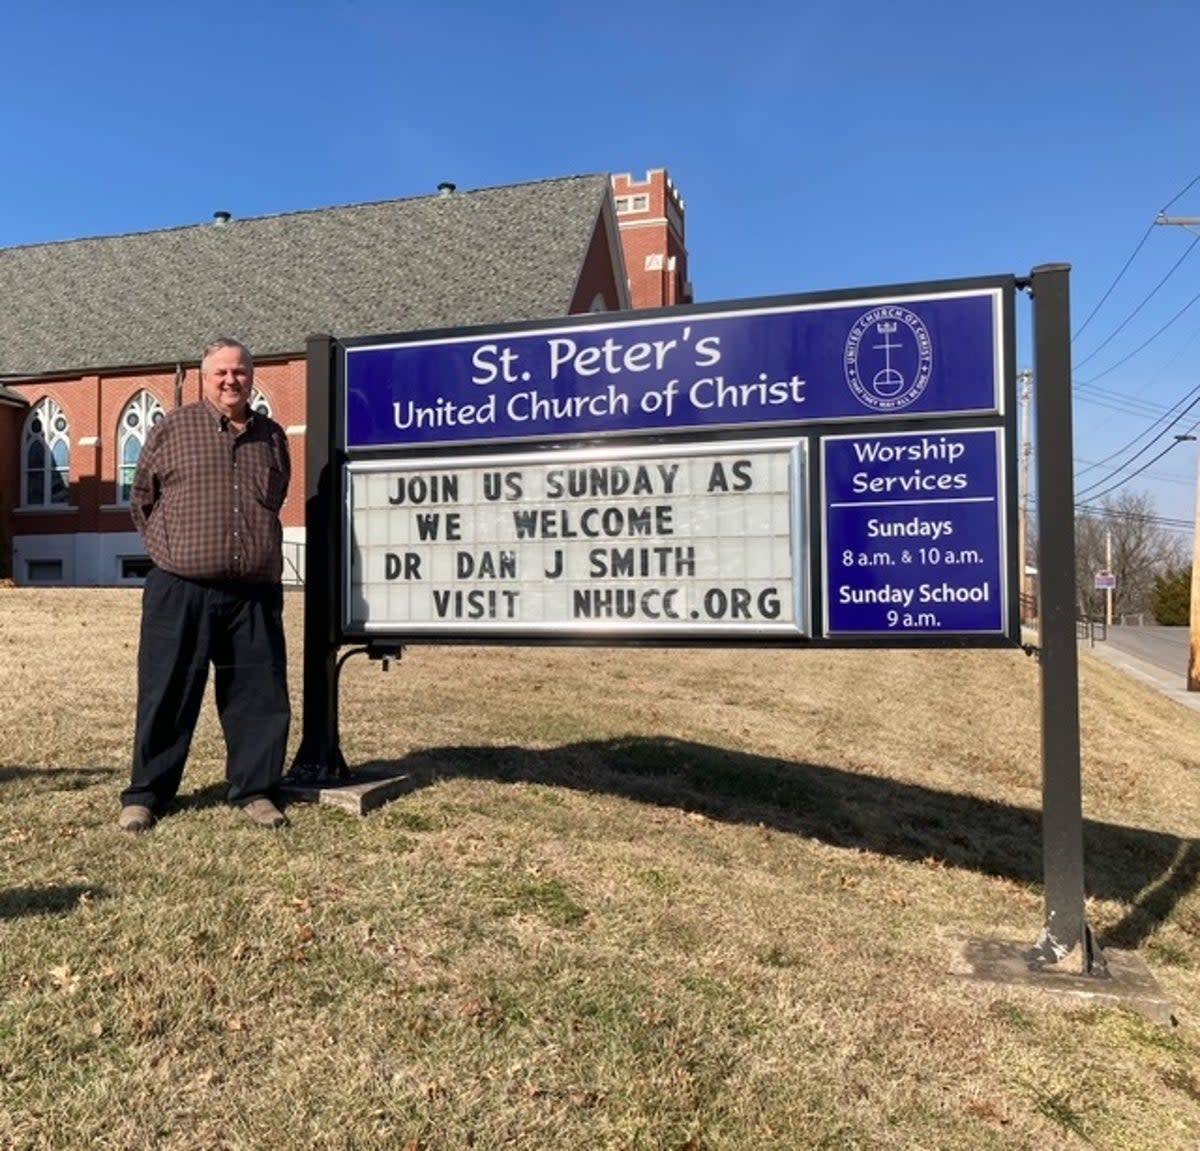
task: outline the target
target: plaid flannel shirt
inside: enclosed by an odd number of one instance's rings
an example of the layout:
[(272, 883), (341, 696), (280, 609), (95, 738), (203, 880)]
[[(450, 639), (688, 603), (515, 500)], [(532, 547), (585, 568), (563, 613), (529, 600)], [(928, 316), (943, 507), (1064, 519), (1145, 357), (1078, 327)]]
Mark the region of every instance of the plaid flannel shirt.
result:
[(175, 409), (150, 431), (138, 463), (131, 491), (131, 516), (155, 565), (185, 579), (278, 584), (282, 574), (282, 529), (279, 516), (292, 474), (286, 434), (276, 422), (261, 414), (252, 412), (244, 432), (238, 433), (226, 416), (204, 400)]

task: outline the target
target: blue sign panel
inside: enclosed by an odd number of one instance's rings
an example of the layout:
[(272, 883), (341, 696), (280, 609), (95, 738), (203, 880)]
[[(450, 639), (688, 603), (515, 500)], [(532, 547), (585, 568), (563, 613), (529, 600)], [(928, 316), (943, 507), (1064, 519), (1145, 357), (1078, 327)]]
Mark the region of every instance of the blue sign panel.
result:
[(345, 367), (345, 436), (347, 449), (423, 447), (448, 444), (778, 425), (835, 420), (861, 421), (1001, 412), (1002, 290), (992, 288), (677, 315), (649, 320), (629, 320), (347, 348)]
[(830, 636), (871, 635), (902, 636), (1005, 633), (1007, 615), (1004, 561), (1001, 432), (993, 429), (831, 437), (823, 441), (825, 629)]

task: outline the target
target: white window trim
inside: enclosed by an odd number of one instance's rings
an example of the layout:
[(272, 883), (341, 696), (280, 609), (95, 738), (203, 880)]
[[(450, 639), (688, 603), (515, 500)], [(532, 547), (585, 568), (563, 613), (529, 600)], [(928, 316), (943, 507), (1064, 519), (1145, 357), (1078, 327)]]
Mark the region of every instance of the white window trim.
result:
[(632, 193), (618, 196), (614, 198), (615, 213), (619, 216), (630, 214), (639, 214), (650, 210), (650, 198), (648, 193)]
[[(139, 459), (150, 430), (166, 413), (160, 401), (147, 390), (141, 388), (121, 410), (118, 420), (116, 443), (116, 501), (113, 507), (126, 508), (130, 506), (130, 498), (123, 494), (125, 464), (125, 445), (131, 439), (136, 439), (139, 444)], [(125, 421), (131, 411), (139, 413), (140, 418), (137, 426), (132, 428)], [(136, 459), (132, 466), (136, 469)]]

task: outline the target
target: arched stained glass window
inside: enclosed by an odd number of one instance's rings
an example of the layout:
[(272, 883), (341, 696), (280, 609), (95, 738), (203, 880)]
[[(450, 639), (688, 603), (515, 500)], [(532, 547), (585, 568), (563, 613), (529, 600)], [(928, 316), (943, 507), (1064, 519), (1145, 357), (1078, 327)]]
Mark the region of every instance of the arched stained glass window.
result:
[(144, 389), (137, 393), (124, 408), (120, 416), (117, 440), (118, 456), (117, 501), (121, 503), (128, 503), (139, 458), (150, 429), (164, 418), (165, 413), (161, 403)]
[(70, 457), (69, 420), (56, 402), (45, 396), (33, 409), (26, 420), (22, 441), (22, 504), (27, 507), (50, 506), (66, 506), (69, 502), (70, 489), (69, 485)]

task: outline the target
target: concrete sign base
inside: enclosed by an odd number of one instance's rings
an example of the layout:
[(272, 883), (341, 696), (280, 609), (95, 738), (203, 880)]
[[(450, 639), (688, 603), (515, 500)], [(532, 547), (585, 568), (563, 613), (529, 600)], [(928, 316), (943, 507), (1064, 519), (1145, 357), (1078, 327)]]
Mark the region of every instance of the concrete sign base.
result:
[(1174, 1004), (1163, 992), (1136, 952), (1104, 948), (1108, 975), (1099, 976), (1057, 967), (1031, 964), (1028, 959), (1029, 946), (997, 940), (960, 940), (952, 941), (951, 969), (954, 973), (976, 981), (1037, 990), (1071, 998), (1100, 1007), (1125, 1006), (1154, 1021), (1173, 1026), (1178, 1025)]
[(280, 789), (282, 798), (287, 802), (311, 802), (337, 807), (359, 816), (364, 816), (389, 801), (411, 790), (414, 785), (412, 772), (392, 772), (357, 769), (345, 783), (306, 784), (285, 780)]

